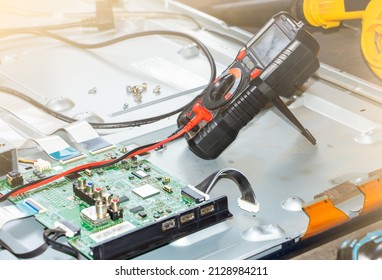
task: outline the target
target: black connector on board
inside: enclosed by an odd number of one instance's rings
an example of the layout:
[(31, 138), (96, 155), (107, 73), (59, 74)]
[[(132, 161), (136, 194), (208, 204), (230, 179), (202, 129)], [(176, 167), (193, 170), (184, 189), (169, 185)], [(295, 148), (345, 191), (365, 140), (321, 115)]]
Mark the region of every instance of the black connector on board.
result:
[(190, 187), (187, 186), (187, 187), (182, 188), (181, 193), (183, 200), (184, 200), (191, 203), (197, 203), (197, 204), (205, 201), (206, 199), (206, 195), (194, 188)]
[(226, 196), (221, 196), (207, 203), (203, 203), (196, 205), (193, 209), (182, 212), (169, 217), (165, 220), (159, 220), (144, 227), (129, 231), (125, 234), (98, 244), (91, 248), (94, 260), (115, 259), (130, 259), (137, 256), (188, 235), (209, 227), (213, 225), (226, 220), (232, 216), (228, 209), (228, 200)]
[(0, 178), (3, 179), (10, 172), (16, 172), (18, 171), (18, 167), (17, 152), (16, 147), (4, 139), (0, 138)]
[(23, 185), (24, 179), (23, 181), (23, 177), (19, 172), (15, 171), (10, 171), (12, 172), (8, 172), (8, 174), (6, 176), (6, 180), (9, 186), (11, 186), (13, 188), (18, 186)]

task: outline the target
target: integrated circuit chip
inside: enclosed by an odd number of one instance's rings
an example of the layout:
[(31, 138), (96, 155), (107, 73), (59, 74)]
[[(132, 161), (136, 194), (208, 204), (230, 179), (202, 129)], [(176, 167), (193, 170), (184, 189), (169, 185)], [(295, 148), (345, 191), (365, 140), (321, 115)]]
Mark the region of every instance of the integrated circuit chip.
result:
[(148, 217), (147, 216), (147, 214), (146, 213), (142, 211), (142, 213), (141, 211), (138, 215), (142, 218)]
[(142, 206), (137, 206), (132, 208), (129, 210), (129, 211), (133, 213), (137, 213), (143, 211), (144, 209), (144, 207)]
[(132, 190), (133, 192), (142, 198), (145, 199), (149, 198), (156, 195), (160, 193), (160, 191), (156, 188), (148, 184), (146, 184), (144, 185), (139, 187)]
[(119, 203), (123, 203), (129, 201), (129, 198), (127, 196), (123, 196), (119, 198)]
[(142, 170), (138, 170), (134, 172), (132, 172), (132, 174), (140, 179), (143, 179), (149, 176), (147, 173)]

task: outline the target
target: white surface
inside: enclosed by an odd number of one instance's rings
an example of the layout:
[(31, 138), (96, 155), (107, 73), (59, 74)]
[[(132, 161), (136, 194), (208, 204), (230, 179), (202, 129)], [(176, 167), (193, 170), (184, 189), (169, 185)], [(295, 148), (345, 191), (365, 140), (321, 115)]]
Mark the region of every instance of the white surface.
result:
[[(211, 197), (227, 194), (233, 218), (217, 225), (193, 234), (141, 256), (137, 259), (233, 259), (256, 258), (281, 249), (281, 244), (299, 238), (308, 225), (308, 218), (303, 211), (286, 210), (284, 202), (289, 198), (296, 197), (305, 202), (312, 201), (314, 196), (338, 184), (338, 178), (357, 180), (357, 174), (365, 174), (381, 167), (380, 154), (382, 149), (381, 136), (374, 141), (358, 141), (359, 137), (375, 130), (379, 131), (382, 123), (382, 105), (363, 98), (363, 93), (372, 90), (374, 96), (382, 91), (378, 88), (323, 66), (315, 78), (311, 78), (303, 88), (304, 92), (290, 107), (295, 115), (317, 140), (317, 145), (313, 146), (298, 132), (277, 116), (272, 109), (261, 112), (239, 135), (235, 142), (216, 160), (204, 161), (190, 152), (185, 141), (181, 139), (171, 144), (164, 151), (151, 153), (149, 160), (164, 170), (188, 184), (195, 185), (212, 173), (226, 167), (236, 168), (246, 174), (252, 184), (261, 208), (256, 215), (244, 211), (236, 204), (240, 193), (233, 183), (223, 180), (210, 192)], [(155, 37), (131, 41), (94, 51), (82, 51), (40, 38), (14, 38), (4, 39), (0, 52), (0, 82), (24, 91), (44, 103), (61, 96), (68, 96), (76, 105), (64, 112), (70, 116), (83, 112), (94, 112), (106, 121), (117, 121), (137, 119), (163, 113), (187, 103), (197, 92), (161, 102), (159, 97), (147, 92), (142, 102), (158, 101), (155, 105), (113, 116), (127, 102), (130, 108), (138, 106), (126, 92), (126, 86), (148, 82), (149, 88), (160, 83), (164, 97), (173, 95), (206, 82), (209, 75), (208, 64), (203, 56), (186, 59), (177, 52), (185, 45), (183, 41)], [(13, 97), (1, 95), (2, 106), (16, 116), (10, 126), (9, 117), (0, 119), (0, 131), (6, 131), (7, 141), (16, 141), (21, 148), (20, 134), (25, 141), (39, 133), (48, 135), (66, 125)], [(218, 65), (218, 74), (233, 60), (240, 46), (202, 30), (190, 30), (188, 22), (158, 19), (146, 21), (136, 19), (120, 25), (127, 30), (168, 28), (187, 32), (203, 41), (213, 53)], [(163, 138), (175, 130), (175, 116), (154, 124), (122, 130), (96, 131), (112, 143), (143, 144)], [(213, 19), (196, 12), (194, 16), (203, 23), (239, 38), (250, 38), (250, 34), (226, 27)], [(99, 34), (78, 30), (65, 33), (73, 38), (100, 41), (115, 36), (113, 32)], [(162, 1), (139, 0), (126, 3), (126, 9), (164, 9)], [(159, 73), (158, 68), (145, 74), (139, 70), (146, 69), (148, 62), (158, 65), (164, 71), (181, 68), (175, 73)], [(363, 92), (354, 86), (354, 90), (333, 84), (337, 80), (349, 85), (361, 83)], [(342, 211), (350, 215), (357, 205), (343, 205)], [(31, 228), (31, 232), (41, 233), (41, 226), (37, 222)], [(337, 77), (332, 82), (319, 77), (324, 74)], [(44, 258), (56, 258), (55, 251), (50, 251)], [(97, 94), (88, 94), (88, 90), (97, 87)], [(268, 236), (257, 236), (260, 231), (267, 231)], [(168, 11), (179, 9), (170, 3)], [(83, 2), (79, 9), (89, 4)], [(356, 200), (359, 206), (363, 201)], [(175, 82), (171, 77), (177, 77)]]

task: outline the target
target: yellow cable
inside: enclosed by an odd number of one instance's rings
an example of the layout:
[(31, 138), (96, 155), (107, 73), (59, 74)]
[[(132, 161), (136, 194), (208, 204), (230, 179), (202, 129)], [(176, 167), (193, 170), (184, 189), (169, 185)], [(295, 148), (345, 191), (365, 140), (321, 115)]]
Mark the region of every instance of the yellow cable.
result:
[(372, 0), (367, 7), (364, 14), (363, 19), (362, 26), (361, 45), (364, 56), (368, 63), (370, 67), (379, 78), (382, 78), (382, 0)]

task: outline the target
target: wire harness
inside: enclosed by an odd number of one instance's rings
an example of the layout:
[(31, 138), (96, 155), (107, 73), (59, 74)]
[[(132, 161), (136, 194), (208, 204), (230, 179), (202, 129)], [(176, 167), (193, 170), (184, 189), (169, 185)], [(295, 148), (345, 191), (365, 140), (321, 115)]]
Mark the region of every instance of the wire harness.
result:
[(232, 168), (225, 168), (215, 172), (208, 177), (196, 186), (195, 187), (204, 193), (209, 194), (217, 183), (223, 178), (232, 180), (239, 188), (242, 196), (238, 198), (238, 203), (239, 207), (246, 211), (256, 213), (260, 210), (260, 205), (256, 198), (255, 194), (251, 185), (247, 177), (240, 171), (236, 169)]

